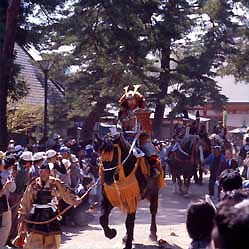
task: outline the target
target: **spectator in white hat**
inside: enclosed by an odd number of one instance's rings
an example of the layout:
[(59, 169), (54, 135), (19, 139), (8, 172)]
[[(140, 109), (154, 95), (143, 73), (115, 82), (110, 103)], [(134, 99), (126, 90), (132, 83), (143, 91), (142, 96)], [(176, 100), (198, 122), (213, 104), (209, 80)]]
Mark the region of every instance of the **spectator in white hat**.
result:
[[(22, 198), (28, 184), (29, 184), (30, 178), (30, 170), (32, 166), (33, 160), (33, 156), (32, 152), (28, 151), (26, 151), (21, 154), (20, 159), (17, 166), (17, 171), (15, 179), (16, 187), (16, 188), (15, 192), (11, 194), (11, 201), (16, 204), (20, 202), (21, 198)], [(18, 221), (17, 217), (18, 205), (14, 205), (16, 207), (12, 208), (12, 226), (9, 239), (14, 239), (17, 235), (17, 231)]]
[(70, 173), (71, 181), (71, 187), (75, 189), (80, 182), (83, 181), (84, 177), (82, 172), (81, 171), (79, 162), (78, 158), (74, 155), (72, 155), (71, 158), (71, 169)]
[(33, 157), (34, 161), (32, 168), (31, 167), (30, 177), (33, 178), (39, 177), (39, 170), (45, 159), (45, 152), (39, 152), (35, 153)]
[(60, 179), (66, 184), (69, 186), (71, 186), (71, 179), (70, 175), (71, 167), (71, 155), (70, 148), (66, 147), (67, 146), (62, 146), (60, 149), (60, 154), (62, 158), (61, 163), (65, 166), (67, 173), (62, 175), (60, 175)]
[(67, 172), (65, 167), (58, 159), (57, 152), (54, 150), (51, 149), (45, 152), (47, 153), (45, 154), (47, 163), (48, 163), (51, 171), (51, 176), (58, 177), (58, 173), (62, 174), (66, 174)]

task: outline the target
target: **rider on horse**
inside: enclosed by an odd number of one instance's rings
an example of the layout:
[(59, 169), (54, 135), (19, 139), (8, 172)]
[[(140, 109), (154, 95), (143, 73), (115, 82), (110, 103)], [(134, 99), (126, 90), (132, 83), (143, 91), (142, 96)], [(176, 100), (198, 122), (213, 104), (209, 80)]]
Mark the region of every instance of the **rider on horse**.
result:
[(130, 91), (128, 86), (124, 88), (125, 92), (119, 101), (120, 105), (120, 109), (118, 117), (119, 122), (122, 128), (123, 133), (126, 140), (133, 147), (133, 153), (137, 158), (145, 156), (148, 160), (151, 167), (151, 176), (156, 177), (160, 175), (160, 166), (158, 152), (152, 143), (151, 138), (152, 131), (152, 127), (150, 117), (150, 112), (145, 110), (145, 101), (144, 97), (138, 90), (141, 85), (134, 85), (134, 89)]

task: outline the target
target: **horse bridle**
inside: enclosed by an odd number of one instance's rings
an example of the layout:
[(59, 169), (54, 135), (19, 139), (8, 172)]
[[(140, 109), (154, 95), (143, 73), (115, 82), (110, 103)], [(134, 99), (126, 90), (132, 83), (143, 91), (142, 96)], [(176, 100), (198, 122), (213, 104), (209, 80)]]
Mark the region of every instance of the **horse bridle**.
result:
[[(126, 157), (122, 162), (122, 165), (124, 165), (131, 155), (131, 154), (133, 150), (140, 135), (139, 131), (134, 138), (130, 148), (129, 151), (128, 155)], [(102, 170), (104, 171), (111, 171), (117, 169), (118, 166), (116, 166), (111, 168), (105, 169)]]

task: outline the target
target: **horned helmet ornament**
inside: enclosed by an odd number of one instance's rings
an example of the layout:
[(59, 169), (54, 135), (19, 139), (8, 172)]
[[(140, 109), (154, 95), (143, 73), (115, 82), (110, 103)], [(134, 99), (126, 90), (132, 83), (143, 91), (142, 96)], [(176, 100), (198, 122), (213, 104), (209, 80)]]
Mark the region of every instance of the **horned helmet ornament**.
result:
[(131, 88), (130, 90), (130, 86), (128, 86), (124, 87), (124, 93), (120, 99), (119, 102), (121, 106), (126, 107), (127, 107), (127, 103), (128, 99), (135, 98), (137, 101), (139, 107), (143, 108), (144, 106), (144, 96), (138, 91), (141, 86), (142, 85), (134, 85), (132, 90)]

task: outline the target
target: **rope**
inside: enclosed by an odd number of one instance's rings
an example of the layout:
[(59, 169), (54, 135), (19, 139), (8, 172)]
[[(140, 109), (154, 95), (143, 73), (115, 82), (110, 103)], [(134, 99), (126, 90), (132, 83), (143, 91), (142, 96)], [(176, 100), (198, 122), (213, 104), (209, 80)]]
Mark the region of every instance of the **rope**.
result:
[(128, 154), (126, 158), (123, 160), (122, 165), (126, 164), (125, 163), (129, 158), (133, 150), (140, 135), (140, 132), (138, 132), (135, 137), (132, 143)]
[[(60, 212), (54, 217), (46, 221), (39, 222), (37, 221), (32, 221), (24, 218), (23, 220), (25, 223), (39, 225), (43, 225), (48, 224), (56, 220), (56, 219), (60, 219), (62, 215), (63, 215), (70, 209), (75, 205), (71, 205), (69, 206), (62, 211)], [(81, 202), (80, 203), (83, 201), (93, 188), (97, 186), (98, 185), (100, 181), (100, 177), (99, 177), (96, 182), (96, 183), (91, 186), (84, 194), (80, 199)], [(79, 205), (78, 203), (77, 207)]]

